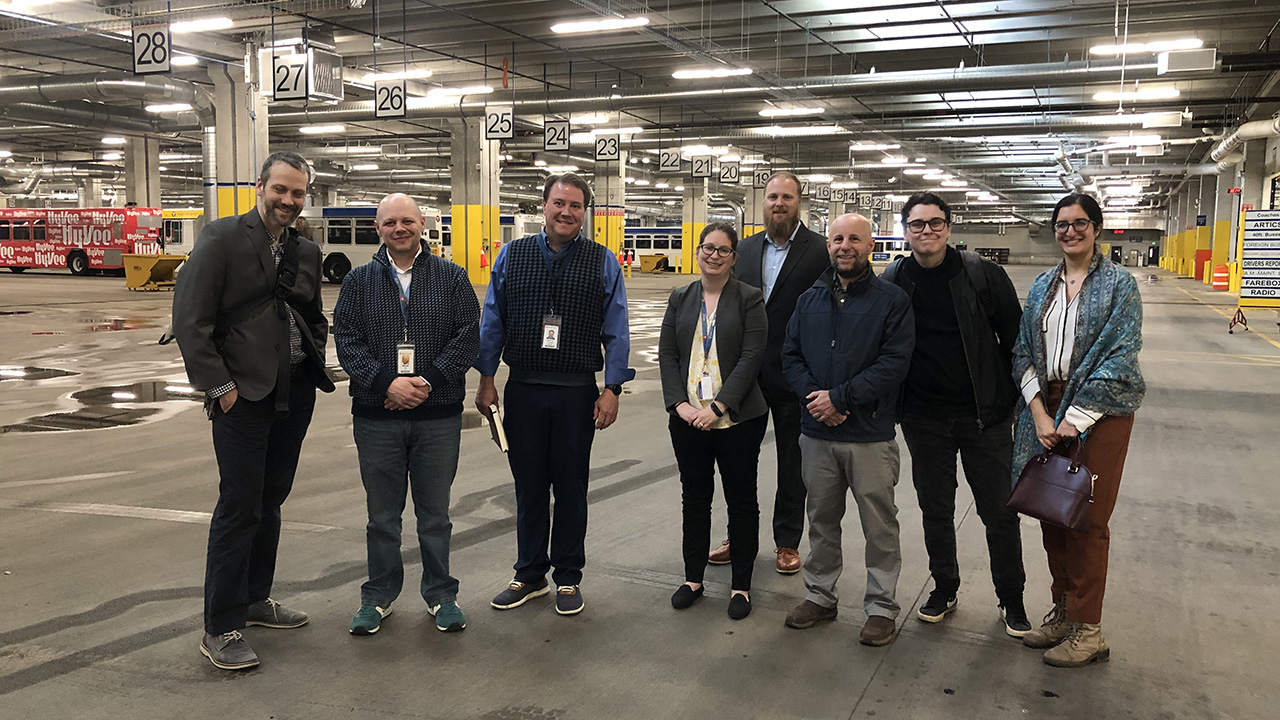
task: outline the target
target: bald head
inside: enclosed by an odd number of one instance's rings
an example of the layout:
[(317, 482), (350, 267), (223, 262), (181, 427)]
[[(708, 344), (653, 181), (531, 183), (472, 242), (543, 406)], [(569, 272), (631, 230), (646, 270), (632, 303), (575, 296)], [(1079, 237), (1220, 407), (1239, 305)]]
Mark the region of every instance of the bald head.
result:
[(383, 198), (378, 206), (376, 216), (376, 227), (378, 235), (386, 246), (391, 259), (401, 268), (406, 268), (412, 264), (419, 251), (421, 234), (424, 228), (424, 218), (416, 201), (403, 193), (392, 193)]
[(869, 268), (870, 256), (874, 246), (871, 221), (862, 215), (850, 213), (839, 216), (831, 224), (827, 245), (832, 266), (843, 284), (847, 284), (847, 280), (862, 276)]

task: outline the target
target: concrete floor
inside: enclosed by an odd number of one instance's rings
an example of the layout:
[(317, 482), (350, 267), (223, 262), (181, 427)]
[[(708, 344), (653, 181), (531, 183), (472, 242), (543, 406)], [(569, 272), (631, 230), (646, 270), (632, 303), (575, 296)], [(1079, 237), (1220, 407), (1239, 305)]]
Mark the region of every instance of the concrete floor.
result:
[[(1280, 638), (1280, 494), (1276, 490), (1275, 431), (1280, 344), (1272, 311), (1251, 313), (1254, 332), (1226, 334), (1229, 297), (1156, 269), (1144, 269), (1146, 402), (1138, 416), (1112, 532), (1111, 577), (1104, 623), (1113, 661), (1074, 671), (1053, 669), (1002, 632), (986, 566), (982, 528), (962, 487), (958, 520), (963, 585), (958, 612), (938, 626), (913, 617), (930, 584), (905, 447), (899, 499), (904, 565), (898, 592), (904, 609), (899, 640), (881, 650), (858, 645), (863, 574), (857, 520), (847, 519), (840, 620), (808, 631), (786, 630), (782, 617), (803, 595), (802, 579), (773, 573), (768, 530), (774, 472), (771, 435), (761, 460), (762, 554), (757, 562), (751, 618), (737, 623), (726, 618), (728, 568), (710, 569), (707, 598), (687, 612), (672, 612), (667, 598), (681, 580), (678, 480), (666, 431), (654, 353), (667, 290), (686, 280), (646, 277), (630, 280), (636, 381), (628, 385), (619, 423), (596, 439), (583, 615), (557, 617), (548, 598), (509, 612), (493, 611), (487, 601), (509, 580), (514, 556), (514, 504), (508, 468), (483, 429), (465, 431), (453, 503), (453, 566), (470, 626), (463, 634), (439, 634), (414, 590), (415, 561), (395, 613), (376, 637), (352, 638), (346, 630), (364, 573), (364, 509), (345, 388), (320, 400), (286, 513), (274, 596), (311, 613), (312, 623), (295, 631), (247, 630), (263, 666), (247, 674), (216, 671), (197, 653), (207, 516), (217, 496), (208, 424), (194, 402), (91, 407), (78, 428), (120, 416), (121, 407), (159, 410), (134, 426), (0, 435), (0, 718), (343, 718), (392, 717), (528, 720), (616, 718), (1271, 718), (1280, 692), (1274, 665)], [(90, 388), (184, 379), (176, 345), (157, 346), (171, 294), (126, 292), (121, 279), (34, 272), (0, 275), (0, 365), (62, 368), (79, 374), (43, 380), (0, 379), (0, 426), (83, 408), (70, 394)], [(1047, 573), (1035, 523), (1023, 522), (1029, 611), (1036, 620), (1048, 607)], [(1010, 267), (1010, 273), (1023, 293), (1039, 268)]]

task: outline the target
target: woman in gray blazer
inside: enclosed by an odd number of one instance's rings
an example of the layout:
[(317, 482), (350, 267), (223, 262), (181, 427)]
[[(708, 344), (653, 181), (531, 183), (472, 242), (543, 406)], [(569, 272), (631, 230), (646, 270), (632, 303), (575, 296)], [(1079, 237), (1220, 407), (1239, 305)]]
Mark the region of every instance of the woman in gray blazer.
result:
[(689, 608), (704, 592), (703, 579), (710, 547), (711, 513), (715, 469), (718, 465), (729, 515), (729, 537), (733, 549), (731, 597), (728, 612), (731, 619), (744, 619), (751, 611), (749, 594), (752, 568), (758, 549), (757, 459), (767, 423), (768, 407), (756, 382), (769, 331), (762, 293), (733, 277), (738, 235), (728, 223), (710, 223), (702, 231), (696, 253), (701, 279), (671, 292), (660, 335), (659, 358), (665, 406), (670, 414), (669, 428), (682, 482), (684, 582), (670, 599), (675, 609)]

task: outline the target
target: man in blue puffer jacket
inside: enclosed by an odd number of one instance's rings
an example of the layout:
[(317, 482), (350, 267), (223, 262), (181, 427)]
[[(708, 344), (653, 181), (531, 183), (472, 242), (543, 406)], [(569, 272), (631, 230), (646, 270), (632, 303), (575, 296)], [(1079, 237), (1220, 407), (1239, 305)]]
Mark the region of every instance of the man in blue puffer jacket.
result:
[(899, 389), (906, 376), (914, 347), (914, 318), (909, 298), (900, 288), (875, 276), (868, 261), (874, 244), (870, 222), (860, 215), (846, 214), (832, 222), (827, 245), (832, 267), (799, 300), (788, 325), (782, 353), (783, 372), (803, 406), (801, 429), (802, 474), (807, 489), (810, 553), (802, 568), (808, 596), (786, 616), (786, 626), (802, 629), (837, 616), (836, 584), (842, 568), (841, 529), (847, 491), (851, 489), (859, 510), (866, 543), (867, 582), (864, 609), (868, 617), (859, 639), (864, 645), (883, 646), (893, 641), (900, 607), (894, 597), (901, 561), (894, 490), (899, 474), (899, 452), (895, 437), (895, 409)]
[(423, 217), (416, 201), (404, 194), (391, 194), (379, 204), (375, 222), (383, 244), (372, 261), (347, 273), (334, 312), (334, 329), (339, 361), (351, 378), (353, 428), (368, 508), (367, 541), (369, 580), (361, 587), (361, 606), (348, 628), (353, 635), (375, 634), (402, 588), (401, 523), (407, 492), (411, 487), (423, 568), (421, 593), (440, 631), (459, 631), (466, 627), (465, 616), (457, 604), (458, 581), (449, 574), (449, 550), (452, 526), (448, 515), (451, 486), (457, 470), (466, 372), (478, 357), (480, 304), (463, 268), (422, 249)]

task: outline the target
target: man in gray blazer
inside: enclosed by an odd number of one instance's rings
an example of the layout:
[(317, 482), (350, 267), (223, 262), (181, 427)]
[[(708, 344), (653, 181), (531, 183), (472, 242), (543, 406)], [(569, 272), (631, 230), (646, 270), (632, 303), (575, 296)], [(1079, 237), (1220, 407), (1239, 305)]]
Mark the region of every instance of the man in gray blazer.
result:
[[(800, 295), (808, 290), (829, 265), (825, 238), (804, 226), (799, 217), (800, 180), (791, 172), (779, 171), (770, 176), (765, 189), (764, 217), (765, 231), (745, 238), (740, 244), (736, 275), (743, 283), (763, 290), (769, 326), (768, 341), (758, 383), (770, 408), (774, 427), (778, 472), (773, 521), (777, 572), (793, 575), (800, 570), (801, 563), (797, 549), (803, 533), (806, 491), (800, 472), (800, 403), (782, 374), (781, 355), (786, 327)], [(730, 547), (726, 541), (708, 557), (712, 564), (730, 563)]]
[(303, 157), (281, 151), (266, 158), (256, 185), (257, 206), (242, 216), (219, 219), (205, 226), (175, 284), (173, 327), (191, 385), (205, 393), (220, 476), (219, 499), (211, 520), (205, 583), (204, 633), (199, 649), (218, 668), (232, 670), (252, 668), (260, 662), (239, 631), (249, 624), (281, 629), (300, 627), (308, 621), (307, 614), (286, 608), (270, 598), (281, 523), (281, 507), (292, 486), (302, 443), (313, 412), (316, 390), (334, 391), (324, 363), (328, 326), (321, 304), (321, 251), (312, 241), (300, 238), (290, 226), (304, 207), (311, 172)]

